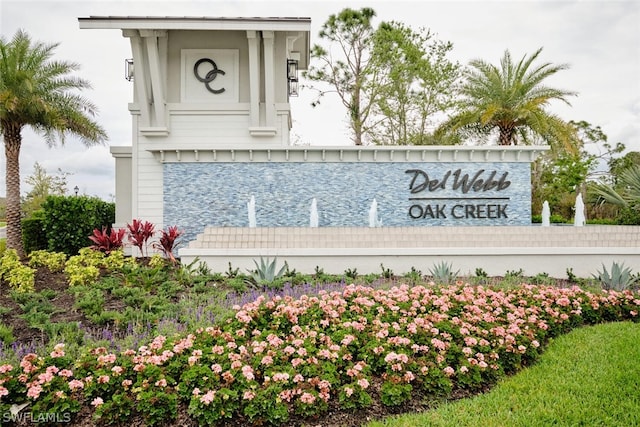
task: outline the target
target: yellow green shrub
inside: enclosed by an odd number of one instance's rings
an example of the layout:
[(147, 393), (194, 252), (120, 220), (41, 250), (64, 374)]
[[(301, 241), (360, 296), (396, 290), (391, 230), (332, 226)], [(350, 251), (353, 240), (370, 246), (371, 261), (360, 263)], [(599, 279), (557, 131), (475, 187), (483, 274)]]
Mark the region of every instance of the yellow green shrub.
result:
[(35, 291), (35, 269), (23, 265), (18, 256), (17, 252), (14, 249), (6, 250), (0, 259), (0, 280), (5, 281), (13, 289), (19, 292), (31, 292)]
[(36, 268), (39, 267), (47, 267), (50, 271), (55, 272), (60, 272), (64, 269), (67, 258), (66, 254), (59, 252), (51, 252), (43, 250), (32, 251), (29, 255), (29, 266)]

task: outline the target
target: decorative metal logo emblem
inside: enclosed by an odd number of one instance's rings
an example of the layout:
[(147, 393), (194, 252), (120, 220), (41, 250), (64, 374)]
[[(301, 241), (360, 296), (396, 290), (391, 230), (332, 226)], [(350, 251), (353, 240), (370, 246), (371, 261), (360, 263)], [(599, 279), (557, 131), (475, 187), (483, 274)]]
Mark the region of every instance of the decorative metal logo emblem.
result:
[[(214, 80), (215, 80), (218, 74), (225, 75), (225, 72), (217, 67), (217, 64), (212, 60), (208, 58), (201, 58), (195, 63), (194, 68), (194, 74), (197, 80), (204, 83), (208, 91), (215, 94), (220, 94), (224, 92), (226, 88), (217, 89), (213, 89), (209, 84)], [(213, 67), (210, 71), (209, 70), (203, 79), (199, 73), (199, 66), (204, 63), (208, 63)]]

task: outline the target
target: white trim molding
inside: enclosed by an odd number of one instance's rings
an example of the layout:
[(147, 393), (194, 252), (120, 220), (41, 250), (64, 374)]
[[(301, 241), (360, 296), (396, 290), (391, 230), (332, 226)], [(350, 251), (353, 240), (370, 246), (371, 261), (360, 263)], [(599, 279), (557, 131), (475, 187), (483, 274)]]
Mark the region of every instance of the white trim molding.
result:
[(286, 162), (505, 162), (530, 163), (543, 153), (549, 150), (548, 146), (430, 146), (293, 146), (286, 147), (255, 145), (236, 147), (218, 147), (205, 150), (201, 148), (191, 148), (183, 146), (163, 146), (148, 150), (159, 160), (165, 162), (269, 162), (273, 161)]

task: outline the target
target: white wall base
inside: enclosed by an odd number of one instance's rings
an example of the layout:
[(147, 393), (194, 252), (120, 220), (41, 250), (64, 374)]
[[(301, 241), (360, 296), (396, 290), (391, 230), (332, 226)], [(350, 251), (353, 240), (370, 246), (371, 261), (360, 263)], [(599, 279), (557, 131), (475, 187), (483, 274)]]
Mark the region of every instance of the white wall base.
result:
[(183, 263), (191, 263), (196, 257), (217, 272), (226, 272), (230, 265), (243, 271), (256, 268), (253, 260), (259, 261), (260, 257), (278, 258), (278, 267), (286, 260), (289, 267), (303, 273), (313, 273), (318, 266), (328, 273), (341, 274), (347, 269), (357, 269), (359, 274), (382, 272), (381, 264), (398, 275), (411, 271), (412, 267), (426, 274), (437, 262), (447, 262), (462, 275), (473, 275), (476, 268), (481, 268), (491, 276), (502, 276), (508, 271), (522, 270), (529, 277), (543, 272), (557, 278), (566, 278), (569, 267), (577, 277), (589, 278), (605, 265), (609, 271), (612, 262), (623, 263), (635, 272), (640, 271), (640, 226), (591, 226), (581, 227), (561, 226), (543, 227), (534, 225), (526, 227), (424, 227), (420, 228), (400, 227), (365, 228), (359, 227), (313, 228), (209, 228), (187, 247), (180, 250), (179, 254)]

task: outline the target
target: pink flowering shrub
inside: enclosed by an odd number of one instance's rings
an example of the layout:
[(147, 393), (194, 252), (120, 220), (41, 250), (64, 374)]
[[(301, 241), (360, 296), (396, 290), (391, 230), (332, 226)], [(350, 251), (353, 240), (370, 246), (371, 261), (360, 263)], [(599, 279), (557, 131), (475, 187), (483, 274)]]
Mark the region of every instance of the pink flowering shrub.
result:
[(629, 291), (590, 293), (576, 287), (568, 289), (527, 285), (508, 290), (458, 284), (446, 287), (400, 286), (385, 290), (350, 285), (341, 292), (321, 293), (317, 296), (260, 298), (236, 309), (235, 317), (222, 324), (205, 328), (173, 340), (159, 335), (148, 345), (114, 354), (103, 348), (92, 349), (78, 362), (66, 358), (62, 343), (47, 356), (26, 355), (18, 366), (0, 363), (0, 412), (7, 412), (10, 405), (31, 402), (31, 412), (77, 412), (82, 408), (90, 409), (98, 423), (124, 422), (140, 414), (150, 426), (175, 419), (181, 406), (202, 426), (230, 420), (240, 425), (279, 424), (294, 414), (311, 417), (326, 412), (331, 404), (346, 408), (367, 407), (375, 400), (387, 405), (400, 405), (417, 393), (445, 396), (455, 389), (479, 389), (535, 361), (549, 339), (580, 325), (605, 321), (638, 320), (640, 296)]

